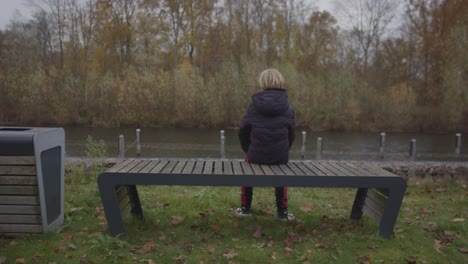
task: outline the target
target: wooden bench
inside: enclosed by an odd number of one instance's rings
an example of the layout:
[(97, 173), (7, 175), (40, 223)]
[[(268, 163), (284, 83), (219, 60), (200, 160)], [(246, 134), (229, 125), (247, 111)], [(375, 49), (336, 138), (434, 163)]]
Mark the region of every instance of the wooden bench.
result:
[(356, 188), (357, 191), (349, 218), (357, 220), (364, 214), (375, 220), (379, 225), (378, 235), (390, 239), (406, 189), (406, 181), (402, 178), (378, 167), (363, 163), (358, 163), (331, 161), (292, 161), (285, 165), (263, 165), (253, 164), (239, 160), (229, 160), (225, 159), (215, 160), (173, 159), (129, 159), (121, 162), (99, 175), (98, 180), (98, 185), (111, 236), (126, 232), (121, 215), (125, 212), (130, 212), (134, 217), (142, 218), (143, 214), (136, 186), (141, 185), (177, 185), (200, 186), (259, 186), (320, 187), (343, 188)]

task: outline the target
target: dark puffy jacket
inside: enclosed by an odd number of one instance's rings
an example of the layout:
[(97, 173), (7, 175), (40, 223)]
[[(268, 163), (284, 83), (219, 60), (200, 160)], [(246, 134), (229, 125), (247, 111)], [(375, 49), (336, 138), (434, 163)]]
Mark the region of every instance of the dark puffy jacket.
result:
[(287, 92), (283, 89), (267, 89), (257, 93), (252, 96), (252, 101), (241, 123), (239, 133), (240, 143), (250, 162), (260, 164), (284, 164), (288, 162), (289, 158), (289, 150), (293, 142), (295, 134), (294, 129), (295, 120), (294, 119), (294, 112), (288, 101)]

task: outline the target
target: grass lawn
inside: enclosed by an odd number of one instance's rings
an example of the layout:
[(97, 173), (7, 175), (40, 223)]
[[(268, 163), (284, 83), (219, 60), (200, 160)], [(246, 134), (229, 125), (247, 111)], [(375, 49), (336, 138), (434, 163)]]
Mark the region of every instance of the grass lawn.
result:
[(395, 236), (390, 241), (376, 236), (378, 225), (366, 217), (354, 224), (348, 219), (355, 191), (350, 189), (289, 188), (290, 211), (296, 215), (296, 220), (291, 222), (277, 221), (273, 188), (254, 188), (253, 217), (237, 218), (234, 212), (239, 203), (239, 187), (150, 186), (138, 188), (145, 216), (144, 220), (126, 219), (127, 234), (115, 238), (108, 235), (107, 225), (95, 180), (102, 169), (97, 167), (85, 173), (82, 167), (75, 165), (68, 165), (66, 179), (65, 224), (60, 230), (46, 234), (26, 236), (14, 239), (0, 239), (0, 264), (7, 263), (468, 263), (467, 190), (465, 183), (455, 183), (451, 181), (413, 183), (409, 184), (394, 232)]

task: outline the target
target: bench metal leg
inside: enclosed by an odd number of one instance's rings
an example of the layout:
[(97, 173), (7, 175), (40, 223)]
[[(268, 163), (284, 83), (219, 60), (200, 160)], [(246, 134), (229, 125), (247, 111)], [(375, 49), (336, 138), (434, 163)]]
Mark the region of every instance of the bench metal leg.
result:
[(403, 199), (406, 188), (406, 186), (400, 186), (390, 189), (387, 202), (379, 227), (379, 235), (383, 237), (388, 239), (391, 237), (398, 215)]
[(142, 219), (143, 217), (143, 213), (136, 186), (134, 185), (127, 185), (127, 191), (129, 196), (131, 207), (131, 214), (136, 217)]
[(358, 220), (361, 219), (363, 212), (363, 208), (365, 200), (367, 195), (368, 189), (366, 188), (358, 188), (355, 198), (350, 216), (350, 218), (354, 220)]
[(103, 180), (103, 176), (98, 179), (98, 186), (106, 217), (109, 228), (110, 234), (111, 236), (115, 236), (121, 233), (124, 233), (125, 231), (117, 197), (115, 191), (115, 186)]

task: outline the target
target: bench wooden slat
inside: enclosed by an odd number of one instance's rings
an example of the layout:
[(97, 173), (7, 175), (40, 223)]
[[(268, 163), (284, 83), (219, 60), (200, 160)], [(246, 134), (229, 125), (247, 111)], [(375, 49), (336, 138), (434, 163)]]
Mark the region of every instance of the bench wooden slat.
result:
[(24, 205), (25, 206), (13, 205), (0, 205), (0, 214), (39, 214), (41, 213), (40, 206)]
[(316, 162), (312, 162), (311, 164), (310, 162), (310, 166), (317, 168), (318, 170), (322, 172), (322, 174), (326, 175), (327, 176), (331, 176), (336, 175), (336, 172), (334, 172), (327, 167), (323, 166), (320, 164)]
[(338, 168), (335, 168), (331, 163), (327, 162), (317, 162), (313, 165), (316, 165), (317, 167), (321, 166), (321, 168), (325, 168), (329, 171), (334, 175), (345, 176), (350, 176), (347, 174), (348, 173), (343, 171)]
[(251, 163), (250, 164), (254, 174), (257, 175), (264, 175), (263, 171), (260, 166), (259, 164)]
[(278, 165), (270, 165), (271, 170), (272, 170), (275, 175), (285, 175), (283, 171), (282, 171)]
[(142, 161), (140, 160), (132, 159), (134, 160), (131, 160), (131, 162), (121, 169), (117, 171), (119, 172), (128, 172), (136, 166)]
[(185, 166), (182, 172), (184, 174), (191, 174), (193, 169), (195, 165), (195, 162), (193, 161), (188, 161)]
[(296, 163), (290, 162), (289, 163), (285, 165), (287, 166), (292, 170), (295, 175), (297, 175), (302, 176), (306, 174), (300, 169), (296, 166)]
[(206, 162), (202, 161), (196, 161), (196, 163), (192, 173), (195, 174), (201, 174), (203, 170), (204, 164)]
[(280, 169), (286, 174), (284, 175), (294, 175), (293, 171), (290, 170), (288, 166), (284, 164), (277, 165), (281, 168)]
[(376, 222), (379, 223), (382, 217), (382, 215), (378, 212), (374, 211), (373, 209), (369, 207), (365, 204), (362, 210), (364, 214), (368, 216)]
[(8, 223), (17, 224), (19, 223), (24, 224), (38, 224), (42, 223), (42, 220), (40, 215), (0, 215), (0, 224), (10, 224)]
[(123, 209), (130, 204), (130, 198), (127, 196), (129, 195), (122, 197), (121, 201), (120, 199), (119, 202), (119, 206), (121, 209), (121, 210)]
[(206, 161), (204, 165), (203, 174), (212, 174), (213, 172), (213, 161)]
[(0, 224), (0, 233), (40, 233), (43, 231), (42, 226), (43, 225), (31, 224)]
[(175, 167), (172, 173), (181, 173), (185, 166), (187, 162), (188, 161), (179, 161), (179, 162)]
[(241, 162), (237, 160), (233, 160), (235, 161), (232, 161), (232, 165), (233, 169), (235, 175), (241, 175), (243, 174), (241, 166)]
[(303, 165), (314, 173), (315, 175), (320, 176), (324, 176), (328, 175), (316, 167), (310, 162), (306, 162), (304, 163), (303, 164)]
[(219, 175), (223, 174), (223, 162), (219, 160), (218, 160), (214, 162), (214, 174), (218, 174)]
[(142, 168), (143, 169), (150, 161), (148, 160), (144, 160), (142, 161), (128, 172), (135, 173), (140, 172)]
[(159, 162), (150, 172), (151, 173), (158, 173), (170, 162), (166, 160), (163, 160)]
[(131, 162), (133, 161), (131, 159), (127, 159), (122, 162), (115, 165), (107, 170), (107, 172), (116, 172), (118, 171), (127, 165)]
[(35, 166), (17, 166), (5, 165), (1, 165), (0, 168), (0, 175), (36, 175), (36, 170)]
[(0, 176), (0, 185), (37, 185), (37, 177), (33, 176)]
[(233, 173), (232, 165), (231, 161), (223, 161), (224, 169), (224, 174), (228, 175), (232, 175)]
[(243, 170), (245, 175), (254, 175), (254, 174), (249, 162), (241, 162), (241, 166)]
[(364, 169), (368, 171), (372, 174), (382, 176), (395, 176), (395, 175), (379, 167), (375, 166), (367, 165), (369, 164), (360, 163), (359, 166)]
[(270, 167), (269, 165), (260, 165), (260, 166), (264, 172), (266, 176), (267, 175), (274, 175), (274, 173)]
[(329, 161), (330, 165), (339, 170), (345, 174), (345, 176), (362, 176), (362, 174), (358, 173), (354, 168), (347, 166), (341, 162)]
[(5, 195), (9, 195), (7, 194), (14, 195), (37, 195), (38, 193), (38, 187), (36, 186), (13, 186), (8, 185), (4, 186), (0, 186), (0, 194)]
[(160, 161), (158, 160), (151, 160), (150, 163), (148, 163), (145, 167), (140, 170), (140, 173), (147, 173), (151, 171)]
[(342, 176), (357, 176), (354, 172), (341, 166), (336, 163), (331, 161), (332, 162), (328, 162), (325, 164), (335, 169), (341, 173), (344, 175)]
[(171, 160), (164, 168), (161, 173), (171, 173), (171, 172), (174, 168), (177, 165), (178, 161)]
[(302, 163), (296, 162), (294, 162), (296, 166), (302, 170), (306, 175), (316, 176), (317, 174), (311, 170)]
[(0, 165), (35, 165), (35, 157), (33, 156), (0, 156)]
[(129, 196), (128, 195), (127, 187), (124, 185), (120, 185), (115, 188), (115, 193), (117, 197), (117, 198), (119, 201), (122, 200), (125, 196)]
[(345, 164), (350, 167), (354, 168), (355, 170), (356, 171), (363, 175), (368, 176), (376, 176), (374, 175), (373, 175), (366, 170), (362, 169), (361, 167), (357, 166), (356, 165), (352, 163), (346, 162)]
[(381, 207), (385, 207), (385, 205), (388, 199), (388, 197), (383, 194), (379, 191), (375, 189), (369, 189), (367, 193), (366, 201), (367, 203), (367, 200), (371, 200), (373, 201)]
[(5, 205), (39, 205), (39, 199), (37, 195), (35, 196), (16, 196), (18, 195), (12, 196), (0, 195), (0, 204)]

